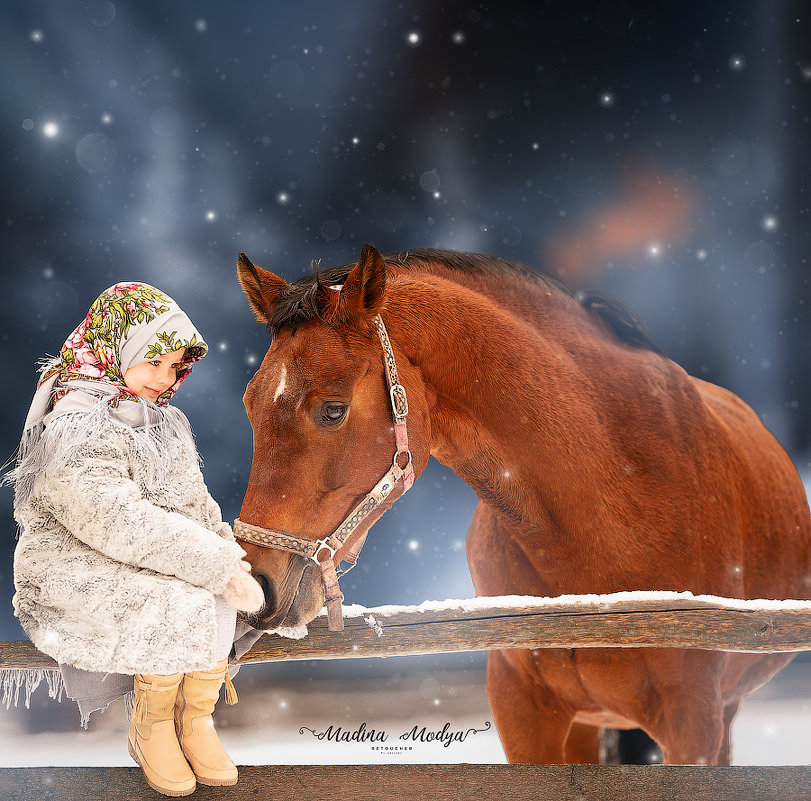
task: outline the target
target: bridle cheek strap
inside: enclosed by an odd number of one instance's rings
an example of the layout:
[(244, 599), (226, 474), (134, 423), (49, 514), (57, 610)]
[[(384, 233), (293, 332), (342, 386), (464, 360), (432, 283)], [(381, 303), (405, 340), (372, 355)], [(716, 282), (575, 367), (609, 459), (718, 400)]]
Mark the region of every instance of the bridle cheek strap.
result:
[[(392, 466), (360, 503), (356, 505), (336, 530), (329, 536), (320, 540), (313, 540), (249, 524), (237, 519), (233, 528), (235, 536), (240, 540), (263, 547), (276, 549), (307, 557), (316, 562), (320, 568), (327, 609), (329, 631), (343, 631), (342, 601), (344, 597), (339, 587), (338, 579), (354, 567), (368, 532), (368, 527), (358, 535), (341, 560), (349, 565), (340, 571), (335, 561), (336, 554), (350, 541), (370, 515), (382, 506), (398, 484), (403, 486), (399, 498), (414, 484), (414, 473), (407, 431), (408, 404), (405, 389), (399, 382), (395, 358), (382, 318), (378, 315), (374, 320), (383, 347), (386, 379), (392, 410), (396, 448)], [(405, 464), (402, 468), (399, 463), (404, 457)]]

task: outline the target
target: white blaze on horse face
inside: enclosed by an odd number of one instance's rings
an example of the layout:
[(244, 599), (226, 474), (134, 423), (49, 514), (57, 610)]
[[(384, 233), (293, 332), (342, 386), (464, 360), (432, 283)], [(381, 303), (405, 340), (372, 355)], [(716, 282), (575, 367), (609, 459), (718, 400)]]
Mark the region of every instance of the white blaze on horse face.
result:
[(272, 400), (276, 403), (284, 392), (286, 387), (287, 373), (286, 365), (282, 363), (281, 371), (281, 375), (279, 383), (276, 389)]

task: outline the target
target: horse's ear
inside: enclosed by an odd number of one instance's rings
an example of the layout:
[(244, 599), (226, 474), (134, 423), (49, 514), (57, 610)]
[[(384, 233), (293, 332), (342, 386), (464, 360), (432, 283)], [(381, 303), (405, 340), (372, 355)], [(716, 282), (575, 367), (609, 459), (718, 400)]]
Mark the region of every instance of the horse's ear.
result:
[(353, 325), (365, 319), (372, 319), (382, 310), (385, 301), (386, 273), (385, 263), (381, 254), (373, 245), (366, 243), (362, 247), (359, 263), (348, 274), (340, 293), (335, 319), (340, 323)]
[(267, 323), (271, 312), (281, 298), (282, 293), (287, 286), (286, 282), (276, 275), (253, 264), (244, 253), (240, 253), (237, 262), (237, 276), (242, 289), (254, 314), (260, 322)]

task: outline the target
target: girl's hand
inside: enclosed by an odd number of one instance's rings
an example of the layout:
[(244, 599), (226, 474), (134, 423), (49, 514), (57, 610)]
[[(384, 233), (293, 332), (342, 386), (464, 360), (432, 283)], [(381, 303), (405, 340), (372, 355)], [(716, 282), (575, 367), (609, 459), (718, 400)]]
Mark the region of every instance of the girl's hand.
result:
[(250, 574), (250, 564), (241, 559), (238, 569), (230, 578), (223, 593), (224, 599), (239, 611), (251, 613), (259, 610), (265, 602), (264, 593), (260, 585)]

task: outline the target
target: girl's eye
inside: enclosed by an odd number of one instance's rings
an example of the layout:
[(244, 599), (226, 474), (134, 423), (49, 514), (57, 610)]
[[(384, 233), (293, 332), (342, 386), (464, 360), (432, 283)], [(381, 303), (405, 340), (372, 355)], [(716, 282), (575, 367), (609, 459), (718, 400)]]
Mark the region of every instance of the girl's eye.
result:
[(331, 401), (321, 405), (316, 415), (316, 424), (323, 427), (328, 427), (336, 425), (343, 421), (346, 415), (348, 409), (348, 405), (343, 403)]

